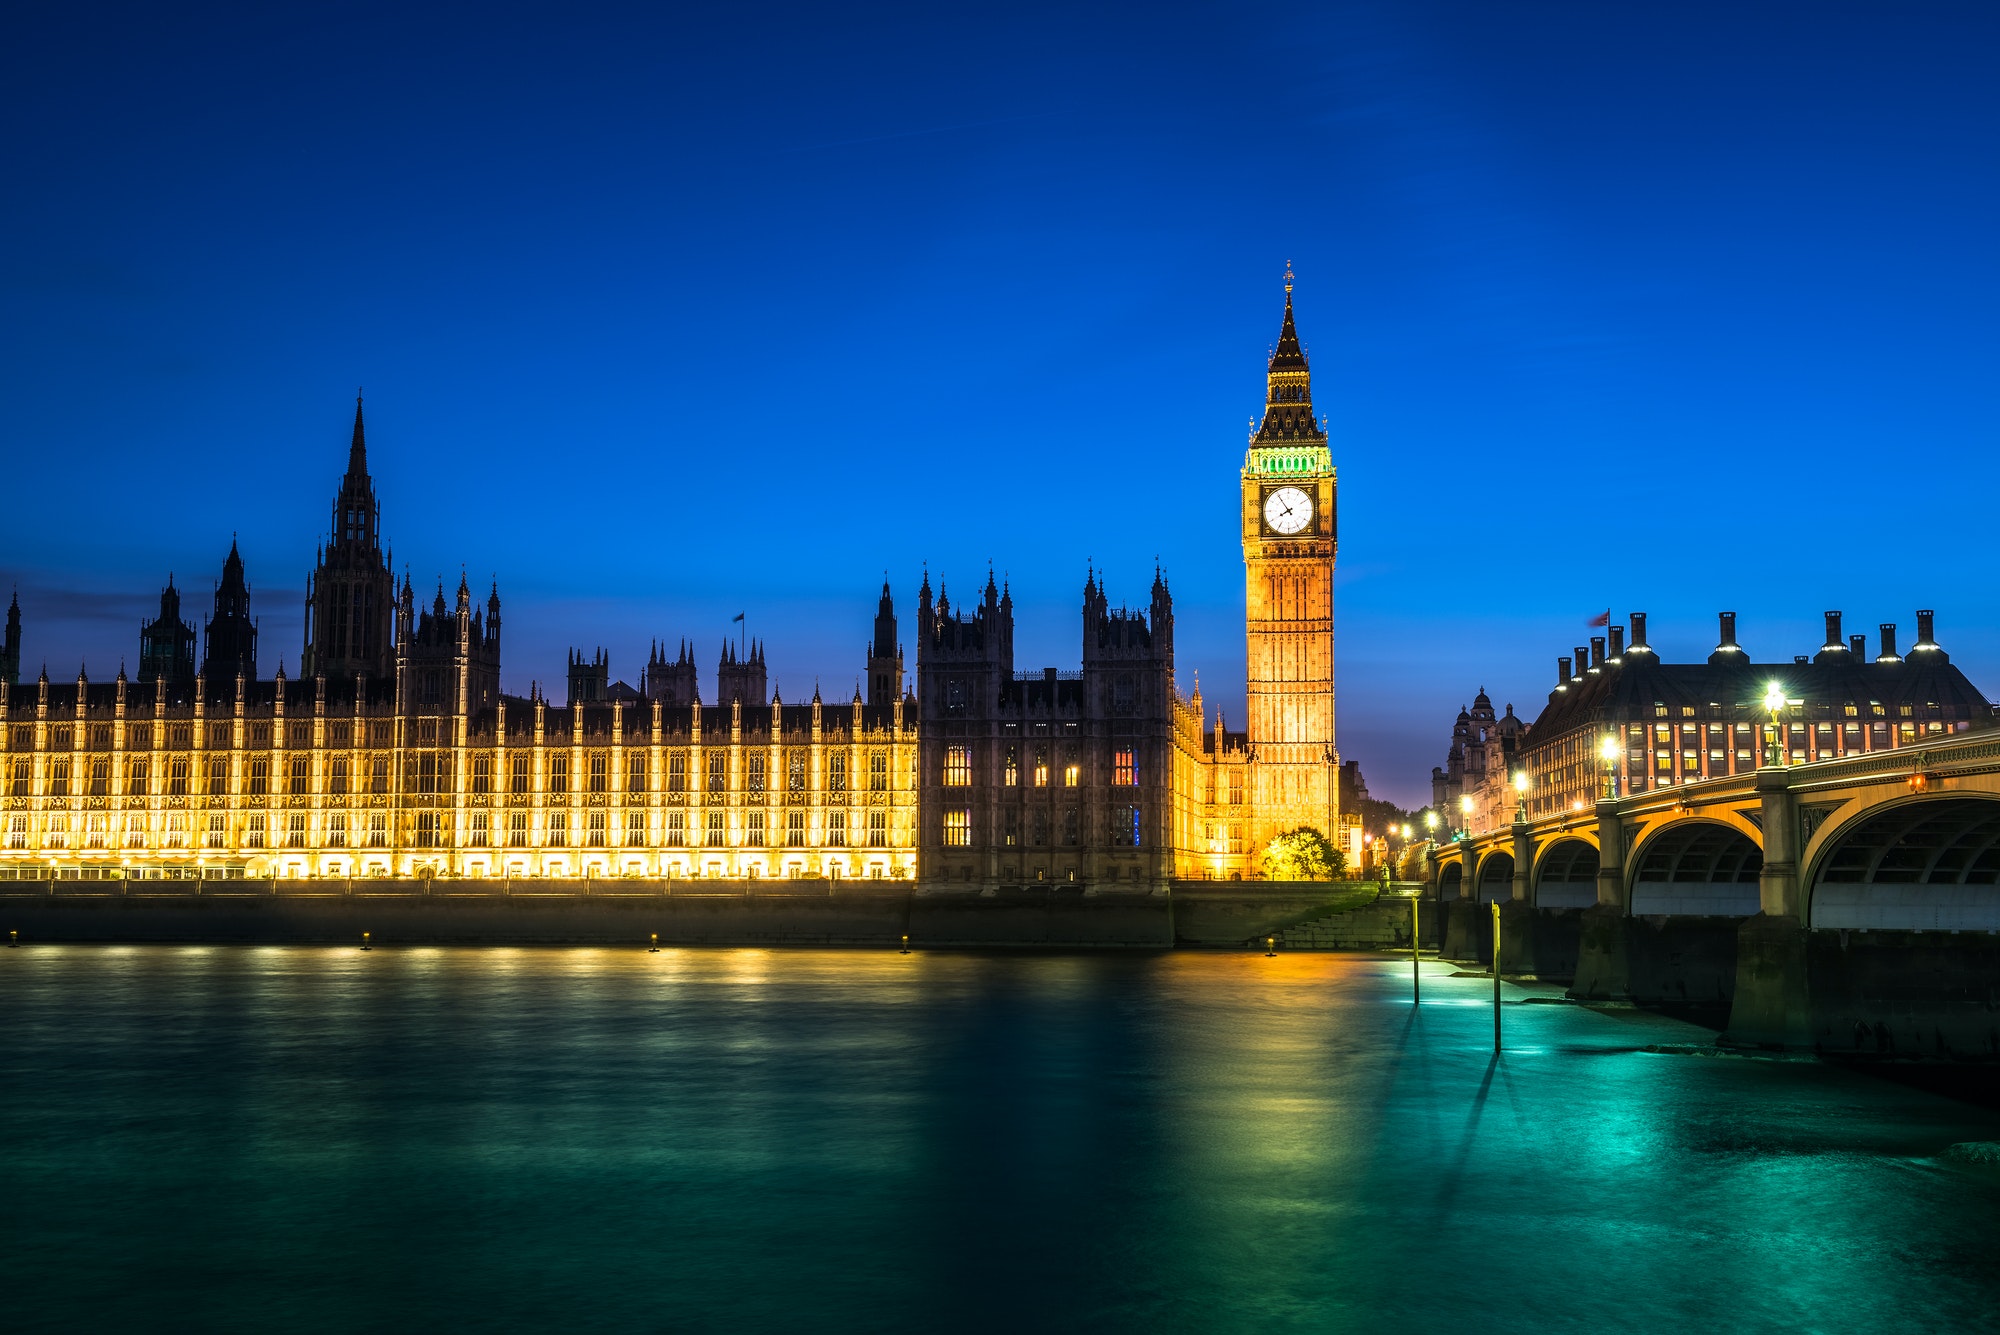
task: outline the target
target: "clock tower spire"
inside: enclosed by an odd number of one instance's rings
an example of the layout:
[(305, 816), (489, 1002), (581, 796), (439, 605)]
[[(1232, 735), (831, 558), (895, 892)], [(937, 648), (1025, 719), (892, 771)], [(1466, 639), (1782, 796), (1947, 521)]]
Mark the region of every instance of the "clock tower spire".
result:
[(1256, 847), (1283, 831), (1307, 825), (1339, 844), (1338, 755), (1335, 743), (1333, 580), (1336, 550), (1336, 478), (1324, 431), (1313, 415), (1309, 363), (1295, 328), (1292, 295), (1294, 276), (1287, 265), (1285, 306), (1279, 339), (1267, 366), (1266, 413), (1250, 439), (1241, 474), (1241, 528), (1246, 574), (1247, 717)]

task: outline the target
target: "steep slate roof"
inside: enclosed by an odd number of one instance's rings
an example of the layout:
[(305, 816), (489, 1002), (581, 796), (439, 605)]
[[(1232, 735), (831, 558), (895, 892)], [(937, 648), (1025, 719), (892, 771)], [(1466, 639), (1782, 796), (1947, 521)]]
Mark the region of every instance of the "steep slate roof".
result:
[(1642, 651), (1568, 683), (1568, 690), (1555, 691), (1531, 730), (1534, 743), (1542, 746), (1581, 727), (1594, 727), (1602, 721), (1653, 717), (1655, 705), (1666, 705), (1677, 719), (1684, 705), (1705, 712), (1711, 704), (1735, 709), (1742, 717), (1761, 716), (1768, 682), (1780, 683), (1788, 699), (1804, 700), (1808, 707), (1853, 704), (1863, 708), (1879, 701), (1893, 715), (1901, 704), (1942, 706), (1944, 718), (1990, 719), (1994, 712), (1984, 696), (1942, 652), (1920, 653), (1900, 662), (1734, 663), (1667, 664)]

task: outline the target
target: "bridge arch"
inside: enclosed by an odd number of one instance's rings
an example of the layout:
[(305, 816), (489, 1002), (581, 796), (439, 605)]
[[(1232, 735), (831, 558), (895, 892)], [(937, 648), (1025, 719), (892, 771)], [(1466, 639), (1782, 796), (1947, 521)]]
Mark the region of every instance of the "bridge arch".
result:
[(1635, 849), (1628, 910), (1634, 915), (1683, 915), (1750, 916), (1760, 911), (1758, 880), (1764, 863), (1761, 848), (1744, 833), (1720, 821), (1697, 818), (1668, 823)]
[(1532, 898), (1535, 905), (1542, 908), (1580, 908), (1593, 906), (1597, 901), (1597, 876), (1599, 868), (1599, 852), (1594, 844), (1582, 838), (1566, 837), (1551, 842), (1540, 852), (1534, 872)]
[(1486, 903), (1511, 900), (1512, 895), (1512, 883), (1514, 872), (1514, 859), (1510, 851), (1494, 850), (1489, 852), (1479, 861), (1476, 894), (1477, 902)]
[(2000, 796), (1949, 796), (1913, 798), (1869, 809), (1830, 836), (1823, 844), (1810, 883), (1808, 917), (1810, 927), (1873, 930), (2000, 930)]
[(1444, 901), (1461, 897), (1463, 890), (1463, 870), (1461, 861), (1455, 858), (1440, 865), (1438, 876), (1439, 898)]

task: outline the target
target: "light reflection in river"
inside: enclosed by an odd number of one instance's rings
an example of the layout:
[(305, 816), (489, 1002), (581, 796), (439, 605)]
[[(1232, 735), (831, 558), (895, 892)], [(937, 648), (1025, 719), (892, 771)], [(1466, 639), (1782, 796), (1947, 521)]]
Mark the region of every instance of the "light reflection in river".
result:
[(1652, 1053), (1648, 1045), (1702, 1045), (1706, 1032), (1642, 1013), (1510, 1004), (1507, 1054), (1491, 1056), (1487, 983), (1434, 972), (1413, 1011), (1405, 962), (1332, 955), (972, 955), (882, 952), (32, 948), (0, 955), (0, 1140), (8, 1149), (0, 1222), (10, 1261), (9, 1328), (189, 1326), (939, 1330), (1512, 1330), (1980, 1328), (2000, 1298), (1991, 1244), (2000, 1178), (1938, 1157), (1954, 1141), (2000, 1139), (1994, 1114), (1819, 1065)]

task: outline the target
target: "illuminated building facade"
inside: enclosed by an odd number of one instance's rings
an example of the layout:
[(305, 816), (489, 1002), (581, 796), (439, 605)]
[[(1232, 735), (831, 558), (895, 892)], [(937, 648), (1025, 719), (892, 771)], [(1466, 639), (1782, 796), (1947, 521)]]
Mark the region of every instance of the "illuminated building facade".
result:
[(915, 869), (915, 707), (904, 696), (893, 609), (884, 590), (868, 660), (871, 702), (768, 704), (763, 653), (726, 651), (717, 675), (722, 704), (702, 705), (690, 651), (669, 663), (656, 648), (639, 690), (606, 684), (607, 660), (571, 658), (571, 698), (561, 706), (500, 691), (501, 610), (497, 586), (477, 610), (468, 584), (420, 609), (407, 579), (398, 593), (387, 577), (358, 406), (348, 466), (334, 509), (335, 538), (323, 548), (309, 588), (304, 676), (256, 676), (256, 623), (242, 557), (232, 544), (216, 594), (199, 669), (171, 582), (141, 638), (141, 680), (18, 683), (20, 613), (9, 609), (0, 710), (0, 878), (380, 877), (909, 877)]
[(1268, 365), (1266, 412), (1250, 443), (1241, 478), (1241, 532), (1246, 574), (1247, 701), (1256, 843), (1289, 829), (1307, 825), (1332, 837), (1338, 828), (1338, 753), (1335, 740), (1333, 578), (1337, 543), (1336, 508), (1337, 484), (1323, 425), (1313, 416), (1310, 369), (1293, 322), (1290, 272), (1280, 338)]
[(1170, 880), (1256, 877), (1261, 850), (1273, 835), (1309, 825), (1360, 858), (1360, 832), (1341, 825), (1334, 723), (1332, 582), (1336, 542), (1336, 480), (1323, 427), (1313, 416), (1309, 365), (1295, 328), (1289, 272), (1280, 336), (1267, 368), (1266, 412), (1251, 436), (1239, 481), (1246, 584), (1247, 728), (1234, 732), (1206, 713), (1199, 689), (1183, 698), (1175, 681), (1172, 597), (1157, 570), (1146, 607), (1113, 609), (1095, 571), (1083, 587), (1080, 671), (1014, 672), (1012, 596), (989, 577), (975, 605), (955, 609), (941, 588), (934, 604), (928, 577), (920, 594), (917, 663), (921, 724), (919, 874), (925, 881), (1002, 890), (1047, 885), (1163, 889)]
[[(1520, 766), (1529, 726), (1515, 715), (1512, 703), (1506, 706), (1505, 714), (1496, 718), (1490, 698), (1482, 686), (1469, 709), (1462, 708), (1455, 722), (1446, 765), (1432, 769), (1432, 808), (1449, 827), (1485, 830), (1513, 821), (1516, 795), (1511, 776)], [(1468, 797), (1472, 800), (1469, 814), (1463, 800)]]
[[(1590, 808), (1605, 791), (1608, 768), (1620, 796), (1753, 771), (1765, 763), (1766, 749), (1774, 739), (1787, 765), (1912, 746), (1992, 719), (1992, 707), (1934, 639), (1934, 613), (1925, 609), (1916, 613), (1917, 635), (1907, 654), (1898, 653), (1896, 625), (1882, 623), (1879, 652), (1870, 660), (1864, 635), (1842, 636), (1840, 611), (1825, 613), (1825, 642), (1816, 652), (1781, 663), (1754, 663), (1737, 642), (1735, 613), (1720, 613), (1718, 645), (1704, 663), (1665, 664), (1649, 645), (1645, 613), (1631, 613), (1631, 644), (1618, 624), (1558, 661), (1557, 683), (1520, 750), (1529, 778), (1527, 809), (1531, 818)], [(1764, 696), (1774, 682), (1785, 700), (1774, 736)], [(1606, 738), (1613, 739), (1615, 756), (1607, 765), (1602, 750)]]
[(893, 602), (885, 581), (864, 658), (866, 688), (847, 702), (784, 703), (770, 688), (762, 645), (724, 643), (713, 704), (702, 702), (692, 649), (654, 646), (637, 689), (611, 680), (605, 653), (570, 654), (566, 702), (502, 692), (499, 592), (477, 607), (467, 580), (421, 607), (407, 577), (398, 590), (389, 571), (358, 401), (346, 467), (307, 589), (301, 672), (259, 678), (257, 631), (244, 559), (231, 544), (198, 657), (171, 580), (142, 636), (139, 679), (18, 684), (20, 615), (10, 612), (0, 713), (0, 877), (369, 877), (920, 878), (936, 888), (1046, 885), (1157, 891), (1173, 879), (1254, 877), (1270, 837), (1306, 825), (1359, 853), (1359, 831), (1342, 828), (1334, 728), (1332, 581), (1335, 552), (1335, 476), (1293, 318), (1290, 274), (1262, 421), (1252, 433), (1239, 480), (1247, 598), (1248, 720), (1239, 732), (1177, 689), (1171, 591), (1157, 570), (1146, 606), (1114, 609), (1095, 571), (1083, 588), (1081, 669), (1014, 672), (1012, 597), (989, 577), (977, 604), (959, 609), (926, 578), (919, 596), (915, 693), (907, 690)]

